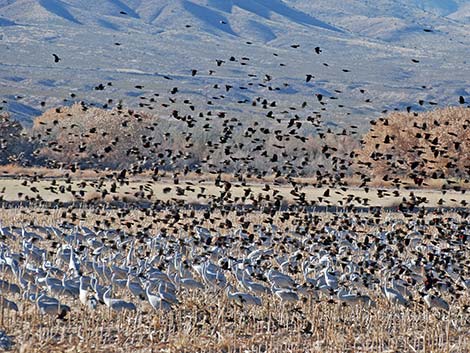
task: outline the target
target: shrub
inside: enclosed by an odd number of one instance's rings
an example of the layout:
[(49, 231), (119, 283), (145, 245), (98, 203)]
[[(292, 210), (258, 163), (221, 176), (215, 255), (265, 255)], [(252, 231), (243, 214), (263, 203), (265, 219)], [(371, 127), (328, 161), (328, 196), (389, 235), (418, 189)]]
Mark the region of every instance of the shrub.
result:
[(31, 161), (32, 157), (33, 145), (28, 139), (20, 123), (10, 119), (10, 115), (3, 113), (5, 114), (0, 114), (0, 165), (12, 164), (21, 165), (26, 165)]
[(362, 149), (358, 151), (356, 165), (358, 169), (372, 168), (372, 173), (379, 176), (409, 176), (419, 184), (425, 178), (467, 177), (470, 173), (470, 110), (465, 108), (450, 107), (416, 115), (409, 113), (395, 113), (374, 122), (372, 128), (364, 137), (362, 141)]

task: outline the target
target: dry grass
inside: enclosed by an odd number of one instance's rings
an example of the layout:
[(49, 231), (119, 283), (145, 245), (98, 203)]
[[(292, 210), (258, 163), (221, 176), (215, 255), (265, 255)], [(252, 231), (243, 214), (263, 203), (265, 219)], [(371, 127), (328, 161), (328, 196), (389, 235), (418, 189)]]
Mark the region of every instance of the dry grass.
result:
[[(0, 178), (0, 196), (5, 201), (21, 201), (28, 200), (52, 202), (69, 202), (74, 201), (93, 202), (110, 202), (115, 201), (138, 202), (163, 202), (180, 200), (190, 204), (205, 204), (221, 195), (224, 190), (224, 183), (219, 187), (208, 180), (180, 180), (179, 185), (173, 185), (173, 180), (165, 179), (158, 181), (151, 181), (143, 179), (132, 179), (127, 183), (116, 183), (112, 181), (105, 181), (101, 182), (97, 179), (73, 179), (68, 183), (63, 179), (53, 179), (55, 185), (51, 185), (52, 180), (29, 181), (24, 185), (26, 179), (8, 178)], [(450, 190), (444, 193), (438, 189), (419, 189), (401, 190), (391, 186), (387, 188), (373, 187), (369, 189), (352, 186), (341, 188), (332, 188), (325, 186), (316, 186), (307, 180), (303, 180), (304, 184), (300, 186), (299, 193), (305, 193), (305, 199), (307, 203), (317, 206), (338, 206), (353, 205), (357, 206), (394, 207), (404, 202), (421, 199), (420, 206), (435, 207), (441, 206), (450, 207), (460, 207), (466, 205), (468, 197), (464, 190), (459, 192)], [(253, 200), (262, 200), (261, 203), (272, 203), (276, 197), (282, 197), (283, 204), (295, 204), (299, 200), (298, 196), (291, 193), (293, 189), (291, 185), (253, 182), (245, 184), (234, 182), (230, 188), (232, 204), (253, 204)], [(116, 184), (115, 192), (106, 193), (105, 190), (111, 190), (112, 183)], [(249, 196), (245, 199), (244, 194), (247, 189), (251, 189)], [(265, 190), (265, 184), (269, 184), (269, 190)], [(324, 196), (329, 189), (329, 197)]]
[(104, 171), (94, 170), (90, 169), (78, 170), (72, 173), (69, 169), (57, 169), (36, 166), (31, 168), (31, 166), (27, 167), (15, 164), (8, 164), (4, 165), (0, 165), (0, 178), (8, 178), (31, 177), (36, 176), (40, 178), (63, 178), (67, 175), (75, 179), (95, 179), (102, 176), (106, 176), (107, 173)]
[[(73, 308), (66, 321), (57, 320), (39, 315), (33, 303), (14, 297), (20, 306), (20, 311), (16, 313), (5, 309), (1, 310), (0, 327), (13, 337), (15, 342), (14, 351), (21, 352), (236, 352), (456, 352), (470, 352), (469, 317), (464, 308), (470, 306), (470, 297), (467, 293), (454, 303), (448, 315), (427, 310), (417, 300), (409, 309), (392, 307), (380, 296), (374, 295), (377, 307), (348, 306), (326, 297), (305, 297), (295, 305), (284, 305), (271, 297), (263, 297), (263, 307), (255, 309), (245, 309), (228, 302), (223, 294), (211, 290), (203, 292), (193, 292), (179, 293), (182, 303), (169, 314), (153, 311), (148, 304), (142, 303), (138, 312), (134, 314), (113, 314), (103, 305), (96, 311), (87, 310), (77, 301), (62, 299)], [(0, 218), (4, 226), (34, 223), (40, 225), (57, 224), (64, 220), (61, 216), (63, 210), (17, 209), (0, 211)], [(98, 219), (109, 218), (118, 215), (113, 211), (106, 212), (87, 210), (87, 216), (78, 223), (92, 227)], [(143, 215), (140, 211), (134, 211), (110, 226), (117, 226), (128, 219), (137, 219)], [(262, 222), (264, 216), (256, 213), (247, 216), (252, 222)], [(38, 241), (37, 246), (50, 249), (50, 241)], [(11, 248), (19, 250), (20, 244), (6, 238)], [(318, 227), (331, 220), (332, 216), (325, 214)], [(384, 214), (382, 222), (401, 215)], [(365, 234), (374, 228), (363, 227), (357, 232)], [(125, 291), (116, 293), (119, 297), (130, 298)], [(4, 272), (2, 278), (12, 281), (12, 276)], [(142, 224), (152, 223), (152, 219), (144, 218)], [(226, 216), (236, 222), (237, 216), (231, 214)], [(289, 226), (274, 219), (279, 226)], [(164, 224), (156, 223), (156, 230)]]
[[(36, 166), (31, 166), (27, 167), (15, 164), (7, 164), (5, 165), (0, 165), (0, 179), (30, 178), (36, 176), (39, 178), (58, 179), (68, 177), (74, 180), (94, 180), (120, 174), (121, 170), (83, 169), (77, 169), (73, 172), (69, 169), (51, 168)], [(385, 180), (382, 177), (371, 174), (366, 186), (378, 188), (394, 188), (399, 182), (402, 188), (425, 189), (439, 190), (445, 187), (458, 187), (465, 190), (470, 189), (470, 180), (461, 178), (451, 178), (439, 179), (425, 178), (422, 184), (418, 185), (412, 179), (401, 175), (398, 179), (392, 178)], [(182, 173), (177, 171), (165, 173), (164, 171), (159, 173), (159, 179), (170, 181), (175, 173), (185, 180), (195, 182), (205, 181), (212, 182), (220, 176), (223, 181), (236, 182), (239, 180), (232, 174), (228, 173), (204, 173), (188, 172)], [(247, 182), (254, 183), (269, 183), (286, 184), (290, 181), (282, 177), (277, 177), (273, 174), (268, 174), (261, 177), (244, 175), (243, 179)], [(347, 186), (354, 187), (360, 186), (363, 182), (359, 176), (355, 175), (342, 177), (341, 183)], [(153, 172), (149, 170), (143, 170), (140, 174), (127, 176), (130, 181), (151, 181)], [(316, 185), (320, 183), (320, 179), (313, 177), (292, 177), (291, 179), (297, 183), (309, 185)]]

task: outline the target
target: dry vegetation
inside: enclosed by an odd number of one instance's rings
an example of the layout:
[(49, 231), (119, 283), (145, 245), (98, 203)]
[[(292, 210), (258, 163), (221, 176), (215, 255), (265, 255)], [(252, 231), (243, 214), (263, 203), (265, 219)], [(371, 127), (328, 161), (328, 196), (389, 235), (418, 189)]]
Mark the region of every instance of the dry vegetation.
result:
[(0, 153), (0, 176), (17, 178), (71, 178), (77, 180), (97, 180), (118, 174), (125, 169), (129, 180), (139, 182), (175, 179), (174, 173), (180, 173), (178, 177), (200, 183), (221, 177), (226, 180), (265, 184), (288, 184), (293, 182), (319, 189), (347, 187), (402, 189), (426, 188), (459, 191), (469, 188), (469, 108), (449, 108), (418, 114), (395, 113), (373, 122), (372, 129), (363, 137), (362, 147), (358, 149), (358, 141), (352, 132), (326, 132), (314, 124), (309, 127), (305, 122), (286, 134), (278, 134), (286, 127), (287, 121), (260, 122), (209, 116), (195, 118), (190, 115), (170, 115), (165, 117), (140, 113), (118, 107), (111, 111), (77, 104), (72, 106), (49, 110), (36, 120), (31, 131), (23, 131), (19, 124), (10, 121), (6, 115), (2, 117), (2, 149)]
[(338, 166), (340, 159), (348, 158), (350, 151), (358, 146), (358, 140), (349, 134), (322, 133), (322, 137), (317, 136), (316, 130), (319, 126), (304, 122), (298, 128), (292, 127), (286, 131), (289, 120), (257, 122), (248, 118), (238, 119), (209, 113), (205, 116), (179, 115), (176, 111), (163, 115), (155, 115), (119, 108), (107, 110), (76, 104), (70, 107), (63, 107), (49, 110), (35, 120), (31, 135), (37, 147), (36, 156), (39, 165), (48, 165), (54, 167), (68, 167), (73, 164), (82, 169), (103, 168), (118, 169), (126, 168), (138, 173), (156, 169), (201, 172), (222, 172), (264, 176), (278, 173), (283, 175), (302, 176), (311, 175), (318, 170), (331, 170), (336, 168), (347, 174), (346, 168)]
[[(66, 246), (74, 247), (84, 264), (87, 258), (102, 264), (123, 266), (128, 250), (126, 241), (136, 242), (136, 253), (129, 274), (139, 266), (137, 262), (152, 259), (152, 265), (168, 274), (177, 251), (184, 254), (184, 262), (213, 261), (221, 266), (230, 284), (240, 287), (227, 259), (243, 259), (254, 249), (273, 250), (274, 256), (255, 264), (263, 269), (281, 268), (281, 261), (289, 260), (284, 269), (299, 285), (300, 301), (284, 304), (274, 295), (262, 294), (262, 306), (247, 308), (229, 300), (223, 289), (208, 286), (203, 290), (177, 289), (179, 302), (169, 313), (153, 309), (147, 301), (132, 297), (128, 289), (116, 287), (113, 296), (136, 302), (137, 312), (115, 313), (102, 304), (95, 311), (66, 296), (59, 299), (72, 308), (64, 320), (39, 313), (37, 304), (20, 295), (9, 295), (4, 287), (1, 296), (19, 303), (18, 313), (2, 305), (0, 327), (14, 339), (14, 352), (74, 351), (145, 352), (470, 352), (470, 296), (467, 287), (469, 282), (468, 211), (453, 214), (417, 213), (356, 213), (325, 214), (287, 210), (281, 213), (279, 205), (396, 206), (467, 206), (467, 196), (459, 190), (468, 187), (470, 148), (469, 110), (453, 108), (418, 115), (395, 114), (375, 122), (372, 130), (364, 136), (362, 150), (353, 134), (322, 131), (295, 122), (271, 121), (265, 127), (248, 120), (242, 123), (224, 116), (205, 116), (198, 120), (190, 115), (151, 116), (123, 109), (105, 110), (78, 105), (49, 111), (35, 121), (27, 142), (20, 126), (2, 118), (2, 137), (0, 195), (4, 201), (53, 201), (55, 209), (25, 208), (0, 210), (0, 226), (20, 227), (16, 237), (0, 234), (2, 279), (15, 284), (19, 280), (6, 259), (11, 252), (19, 254), (15, 260), (26, 270), (37, 265), (38, 273), (48, 266), (55, 266), (71, 277), (69, 265), (59, 254)], [(369, 296), (370, 300), (352, 305), (332, 293), (308, 286), (298, 262), (308, 260), (317, 265), (314, 271), (322, 273), (320, 259), (325, 252), (335, 258), (334, 265), (339, 277), (353, 261), (363, 284), (341, 278), (340, 285)], [(407, 307), (391, 304), (382, 293), (386, 271), (394, 272), (407, 282), (413, 295)], [(421, 298), (429, 275), (443, 281), (432, 289), (450, 304), (450, 310), (429, 309)], [(30, 243), (46, 252), (43, 259), (24, 255), (30, 230), (43, 236)], [(131, 211), (129, 205), (143, 201), (168, 206), (165, 211), (145, 210)], [(261, 211), (245, 212), (240, 208), (220, 212), (217, 206), (257, 205)], [(196, 238), (195, 225), (207, 227), (212, 233), (208, 239)], [(200, 213), (188, 207), (175, 207), (178, 203), (189, 207), (194, 202), (211, 206)], [(83, 201), (81, 209), (63, 209), (60, 202)], [(275, 226), (266, 240), (254, 225)], [(417, 185), (443, 188), (445, 193), (434, 190), (402, 190)], [(126, 201), (125, 209), (110, 209), (111, 201)], [(12, 147), (35, 146), (30, 156)], [(64, 227), (54, 236), (44, 226)], [(448, 272), (452, 265), (461, 272), (454, 278)], [(80, 227), (88, 227), (96, 233), (84, 234)], [(85, 269), (82, 275), (95, 275), (96, 270)], [(34, 169), (21, 165), (31, 163), (39, 167)], [(261, 274), (257, 281), (267, 283)], [(111, 278), (101, 278), (109, 285)], [(66, 240), (75, 233), (74, 241)], [(104, 244), (93, 248), (94, 242)]]
[[(306, 295), (296, 304), (282, 304), (276, 297), (264, 296), (262, 307), (248, 309), (229, 302), (223, 292), (212, 289), (178, 292), (181, 303), (168, 313), (154, 311), (148, 303), (140, 302), (137, 313), (114, 313), (104, 306), (100, 306), (94, 311), (82, 306), (79, 301), (61, 297), (72, 309), (64, 321), (39, 313), (35, 304), (16, 296), (9, 298), (19, 303), (20, 309), (18, 313), (2, 308), (0, 326), (14, 341), (13, 351), (24, 352), (98, 352), (284, 352), (469, 352), (470, 340), (468, 333), (470, 326), (468, 307), (470, 302), (468, 293), (453, 300), (449, 314), (427, 309), (419, 299), (414, 300), (409, 308), (390, 305), (377, 289), (369, 292), (377, 306), (357, 305), (352, 306), (327, 295)], [(63, 222), (62, 210), (19, 209), (1, 211), (0, 216), (3, 226), (33, 223), (37, 225), (57, 225)], [(116, 223), (110, 223), (109, 227), (119, 227), (128, 220), (143, 217), (138, 227), (152, 226), (152, 220), (137, 211), (126, 215), (89, 210), (81, 225), (93, 227), (97, 220), (114, 219)], [(55, 255), (58, 249), (53, 247), (51, 240), (39, 240), (34, 245), (48, 250), (47, 258), (56, 266), (68, 266)], [(355, 230), (359, 242), (376, 229), (373, 221), (370, 225), (359, 225)], [(381, 229), (390, 231), (390, 221), (403, 219), (399, 214), (383, 214), (380, 218)], [(320, 229), (326, 224), (334, 227), (333, 216), (324, 215), (313, 228)], [(20, 250), (20, 243), (4, 237), (2, 241), (14, 251)], [(249, 214), (246, 219), (256, 223), (261, 223), (267, 218), (261, 214)], [(163, 213), (153, 220), (155, 230), (165, 226)], [(117, 297), (130, 299), (130, 293), (126, 289), (114, 292)], [(274, 221), (281, 229), (293, 227), (291, 223), (282, 222), (276, 217)], [(14, 282), (13, 274), (2, 270), (2, 279)], [(190, 236), (175, 229), (174, 234), (168, 235), (176, 239)], [(235, 222), (233, 227), (238, 227), (237, 216), (233, 213), (222, 216)], [(180, 225), (201, 217), (197, 214), (180, 220)], [(272, 248), (282, 252), (283, 245), (279, 243)], [(215, 227), (211, 222), (206, 221), (206, 227)], [(430, 222), (433, 216), (428, 215), (425, 222)], [(460, 215), (448, 215), (460, 220)], [(230, 282), (235, 283), (235, 278), (229, 277)], [(214, 214), (214, 218), (220, 219), (221, 215)], [(130, 233), (141, 229), (131, 228)], [(445, 299), (451, 300), (447, 292)], [(299, 282), (303, 279), (296, 277)]]
[(391, 178), (398, 176), (407, 176), (413, 179), (439, 179), (451, 177), (469, 178), (470, 172), (470, 109), (450, 107), (416, 115), (412, 113), (394, 113), (384, 118), (377, 120), (363, 139), (363, 147), (358, 156), (359, 163), (374, 171), (374, 173)]
[(11, 119), (8, 114), (4, 113), (0, 115), (0, 165), (9, 164), (19, 164), (27, 162), (30, 158), (33, 149), (32, 145), (24, 134), (21, 124)]
[[(225, 192), (224, 183), (216, 186), (213, 180), (196, 179), (180, 180), (177, 186), (173, 185), (171, 179), (152, 180), (146, 179), (127, 180), (121, 183), (114, 180), (92, 178), (88, 179), (70, 179), (56, 178), (51, 180), (38, 178), (35, 182), (30, 178), (2, 178), (0, 182), (0, 201), (7, 202), (26, 201), (39, 204), (43, 202), (60, 204), (73, 202), (82, 203), (84, 207), (104, 203), (108, 204), (125, 201), (130, 205), (154, 204), (156, 206), (168, 204), (174, 205), (181, 202), (185, 205), (208, 205), (219, 199)], [(292, 185), (285, 183), (274, 184), (268, 181), (262, 183), (254, 181), (241, 184), (235, 181), (231, 182), (230, 194), (224, 201), (226, 205), (239, 206), (247, 205), (272, 206), (276, 199), (282, 200), (282, 206), (296, 205), (300, 206), (299, 195), (303, 193), (302, 204), (309, 205), (313, 208), (317, 206), (393, 207), (408, 203), (421, 207), (465, 207), (468, 202), (467, 192), (448, 190), (444, 193), (434, 189), (419, 189), (399, 190), (390, 185), (385, 188), (381, 187), (365, 189), (354, 186), (339, 189), (303, 180), (304, 184), (297, 184), (298, 194), (294, 193)], [(251, 190), (249, 196), (245, 196), (247, 189)], [(271, 186), (268, 191), (265, 185)], [(328, 193), (328, 197), (323, 196)]]
[[(1, 126), (3, 139), (0, 155), (0, 165), (10, 163), (10, 172), (24, 164), (61, 170), (78, 171), (83, 174), (99, 174), (106, 170), (128, 170), (134, 174), (147, 175), (161, 171), (179, 171), (189, 174), (227, 173), (249, 179), (253, 177), (267, 179), (271, 177), (324, 178), (359, 180), (359, 184), (368, 183), (385, 185), (407, 179), (417, 186), (435, 184), (435, 180), (456, 179), (458, 183), (468, 184), (470, 152), (470, 109), (453, 107), (418, 114), (408, 113), (393, 113), (372, 123), (370, 131), (364, 135), (359, 147), (359, 137), (352, 131), (335, 132), (322, 128), (317, 121), (283, 120), (252, 121), (248, 118), (238, 119), (215, 114), (195, 116), (163, 111), (158, 115), (137, 112), (119, 107), (110, 111), (78, 104), (52, 109), (35, 119), (31, 131), (23, 131), (19, 123), (12, 123), (3, 115)], [(64, 173), (52, 171), (48, 174)]]

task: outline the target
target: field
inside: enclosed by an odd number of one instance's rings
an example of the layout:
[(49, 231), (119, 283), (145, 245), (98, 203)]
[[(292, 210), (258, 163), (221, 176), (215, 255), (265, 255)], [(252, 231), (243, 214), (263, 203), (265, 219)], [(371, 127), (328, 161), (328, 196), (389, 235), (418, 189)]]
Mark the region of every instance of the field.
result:
[(470, 353), (470, 101), (468, 53), (470, 1), (340, 0), (115, 0), (111, 1), (41, 0), (0, 0), (0, 341), (0, 352), (256, 353)]
[[(1, 210), (2, 236), (2, 298), (17, 303), (18, 311), (13, 310), (11, 302), (2, 301), (1, 328), (11, 340), (11, 350), (21, 352), (129, 352), (341, 352), (470, 352), (470, 316), (468, 219), (465, 213), (430, 213), (405, 217), (400, 213), (295, 213), (279, 212), (273, 216), (255, 212), (247, 214), (234, 211), (222, 214), (214, 210), (208, 218), (203, 212), (187, 210), (150, 212), (103, 209), (63, 209), (18, 208)], [(103, 293), (112, 284), (112, 298), (120, 298), (136, 306), (121, 311), (111, 303), (101, 304)], [(430, 293), (446, 301), (449, 307), (428, 301)], [(261, 302), (251, 303), (249, 296), (259, 298)], [(396, 287), (404, 294), (391, 295)], [(92, 286), (92, 278), (96, 278), (99, 286)], [(149, 284), (149, 294), (145, 295), (145, 284)], [(151, 306), (150, 298), (158, 297)]]
[[(61, 178), (43, 179), (31, 182), (14, 178), (1, 178), (0, 183), (0, 196), (6, 202), (31, 200), (48, 202), (99, 201), (110, 202), (114, 201), (139, 202), (170, 202), (178, 200), (188, 204), (207, 204), (210, 200), (218, 198), (225, 190), (225, 185), (217, 186), (207, 178), (181, 180), (177, 185), (173, 185), (173, 180), (152, 181), (144, 178), (132, 180), (122, 184), (111, 181), (100, 181), (96, 178), (88, 179), (73, 179), (68, 182)], [(445, 194), (437, 188), (417, 189), (411, 184), (400, 189), (392, 186), (360, 188), (355, 185), (333, 188), (326, 186), (318, 186), (308, 180), (300, 179), (298, 193), (292, 194), (293, 186), (285, 183), (274, 183), (270, 180), (263, 182), (251, 181), (244, 183), (232, 182), (229, 197), (233, 204), (244, 205), (252, 205), (254, 200), (265, 200), (268, 204), (277, 198), (281, 199), (283, 204), (290, 205), (297, 202), (301, 193), (305, 194), (305, 203), (317, 206), (338, 206), (351, 205), (359, 207), (394, 207), (405, 201), (418, 200), (415, 205), (429, 207), (435, 207), (442, 206), (450, 208), (466, 206), (468, 198), (465, 187), (462, 191), (446, 190)], [(103, 195), (103, 191), (109, 191), (113, 182), (116, 189)], [(51, 181), (55, 181), (55, 185), (51, 185)], [(64, 190), (60, 191), (61, 186)]]

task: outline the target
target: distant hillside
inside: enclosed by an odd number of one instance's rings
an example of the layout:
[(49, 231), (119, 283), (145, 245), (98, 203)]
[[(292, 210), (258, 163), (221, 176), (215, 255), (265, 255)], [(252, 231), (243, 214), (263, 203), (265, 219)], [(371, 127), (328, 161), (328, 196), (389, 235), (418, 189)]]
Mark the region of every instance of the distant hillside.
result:
[[(81, 100), (101, 105), (122, 100), (127, 106), (151, 110), (140, 98), (156, 94), (166, 98), (174, 87), (179, 87), (178, 98), (189, 99), (201, 110), (207, 110), (212, 97), (221, 95), (214, 85), (234, 87), (217, 101), (227, 111), (253, 113), (248, 107), (237, 102), (261, 97), (271, 100), (288, 109), (292, 101), (314, 103), (316, 93), (337, 99), (326, 106), (317, 107), (325, 119), (341, 126), (351, 122), (364, 126), (366, 116), (379, 116), (381, 111), (399, 109), (428, 110), (430, 101), (441, 106), (454, 105), (461, 94), (468, 98), (470, 70), (467, 60), (470, 38), (469, 1), (402, 0), (241, 0), (107, 0), (93, 2), (77, 0), (0, 0), (0, 48), (2, 55), (0, 66), (0, 107), (30, 127), (33, 118), (49, 108)], [(265, 85), (264, 78), (266, 74), (273, 78), (271, 85)], [(305, 79), (308, 73), (315, 78), (307, 83)], [(218, 67), (215, 60), (223, 60), (224, 64)], [(60, 59), (56, 63), (52, 54), (56, 54)], [(427, 103), (423, 106), (417, 104), (421, 100)], [(190, 74), (196, 68), (197, 75)]]

